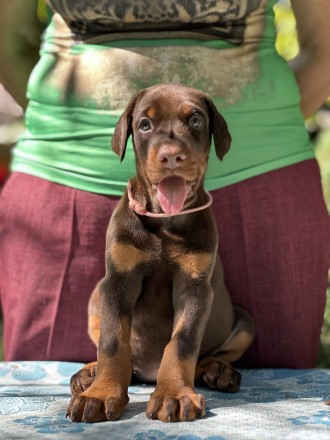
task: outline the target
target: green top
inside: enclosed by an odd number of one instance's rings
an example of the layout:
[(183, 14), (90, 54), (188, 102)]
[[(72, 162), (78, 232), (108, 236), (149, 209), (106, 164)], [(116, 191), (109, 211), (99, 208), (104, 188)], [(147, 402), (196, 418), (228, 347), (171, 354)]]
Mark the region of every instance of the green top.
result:
[[(313, 152), (299, 107), (299, 91), (293, 75), (286, 63), (276, 52), (273, 7), (275, 0), (240, 0), (234, 12), (223, 0), (215, 2), (219, 10), (228, 9), (201, 30), (188, 31), (184, 28), (179, 29), (172, 24), (160, 32), (154, 32), (154, 23), (147, 23), (143, 34), (137, 24), (133, 34), (122, 31), (109, 32), (112, 23), (102, 22), (103, 30), (93, 28), (94, 15), (87, 11), (85, 18), (92, 17), (91, 21), (70, 14), (81, 0), (67, 0), (65, 20), (56, 12), (45, 33), (40, 59), (31, 76), (28, 87), (29, 105), (26, 112), (26, 130), (14, 149), (12, 169), (47, 179), (51, 181), (84, 190), (102, 194), (121, 195), (129, 178), (135, 174), (133, 150), (130, 143), (123, 163), (111, 150), (111, 137), (117, 120), (133, 93), (145, 87), (162, 82), (178, 82), (201, 89), (212, 98), (227, 121), (233, 140), (231, 149), (222, 162), (218, 161), (212, 149), (206, 180), (206, 189), (211, 190), (314, 157)], [(179, 10), (176, 18), (182, 23), (189, 19)], [(52, 6), (66, 3), (52, 0)], [(196, 17), (200, 11), (189, 11)]]

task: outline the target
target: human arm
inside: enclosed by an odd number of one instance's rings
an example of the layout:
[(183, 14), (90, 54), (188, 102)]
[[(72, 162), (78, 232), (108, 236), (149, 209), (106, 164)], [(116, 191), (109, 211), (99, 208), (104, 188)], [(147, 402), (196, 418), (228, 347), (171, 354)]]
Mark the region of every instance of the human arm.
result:
[(37, 17), (37, 0), (12, 0), (8, 1), (0, 0), (0, 81), (7, 90), (24, 109), (27, 105), (26, 92), (26, 88), (29, 76), (39, 57), (40, 37), (42, 30), (42, 26)]
[(291, 3), (297, 24), (298, 39), (300, 48), (299, 54), (288, 63), (295, 74), (300, 90), (301, 96), (301, 108), (305, 117), (309, 116), (321, 107), (330, 95), (330, 4), (329, 0), (291, 0)]

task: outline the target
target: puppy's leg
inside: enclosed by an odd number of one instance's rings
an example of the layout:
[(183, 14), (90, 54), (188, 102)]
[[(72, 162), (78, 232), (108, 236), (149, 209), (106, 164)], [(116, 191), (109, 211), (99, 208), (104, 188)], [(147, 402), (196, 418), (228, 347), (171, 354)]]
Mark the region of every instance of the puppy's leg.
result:
[(100, 337), (100, 281), (96, 286), (91, 295), (88, 305), (88, 333), (90, 338), (98, 349)]
[[(115, 420), (120, 417), (129, 399), (127, 393), (132, 371), (130, 340), (132, 313), (141, 289), (143, 275), (141, 270), (135, 269), (139, 262), (136, 254), (125, 252), (126, 247), (115, 244), (109, 254), (107, 264), (107, 276), (100, 282), (99, 289), (100, 332), (98, 352), (97, 369), (93, 363), (87, 372), (83, 369), (87, 383), (92, 382), (90, 386), (79, 394), (73, 394), (68, 410), (68, 416), (74, 421), (97, 422), (107, 420)], [(77, 391), (77, 380), (73, 379), (73, 390)]]
[[(88, 333), (91, 339), (98, 349), (99, 344), (100, 334), (100, 322), (99, 309), (100, 295), (99, 288), (100, 284), (99, 282), (93, 291), (89, 301), (88, 308)], [(71, 377), (70, 386), (71, 391), (72, 395), (81, 393), (90, 387), (96, 376), (96, 372), (97, 362), (95, 361), (86, 365), (80, 370)]]
[(232, 392), (237, 392), (240, 386), (241, 378), (240, 373), (233, 368), (229, 363), (236, 361), (240, 358), (251, 344), (254, 338), (254, 325), (253, 320), (247, 312), (239, 307), (235, 307), (235, 320), (232, 332), (226, 342), (221, 346), (216, 354), (200, 359), (197, 365), (195, 377), (196, 381), (202, 380), (209, 388), (221, 391)]
[[(111, 320), (110, 325), (113, 329), (113, 334), (109, 341), (105, 340), (103, 343), (101, 336), (97, 366), (93, 364), (78, 373), (79, 379), (73, 378), (74, 385), (70, 385), (74, 392), (68, 409), (68, 414), (73, 421), (96, 422), (107, 420), (115, 420), (120, 417), (128, 401), (127, 391), (131, 377), (131, 353), (129, 345), (130, 335), (130, 324), (128, 320), (124, 318), (117, 320)], [(82, 382), (80, 394), (77, 385)]]
[(204, 331), (209, 315), (213, 297), (213, 290), (205, 278), (184, 280), (180, 276), (180, 288), (173, 293), (174, 311), (174, 327), (171, 340), (165, 348), (158, 374), (156, 388), (149, 401), (146, 413), (149, 418), (158, 419), (164, 422), (188, 421), (205, 416), (205, 401), (203, 396), (195, 393), (194, 386), (194, 379), (197, 360)]

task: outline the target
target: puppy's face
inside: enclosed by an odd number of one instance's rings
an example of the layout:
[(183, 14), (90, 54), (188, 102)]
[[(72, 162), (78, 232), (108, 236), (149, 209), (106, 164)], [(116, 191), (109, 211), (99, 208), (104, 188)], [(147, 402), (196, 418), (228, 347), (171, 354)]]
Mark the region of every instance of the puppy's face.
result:
[(193, 96), (177, 93), (172, 90), (163, 89), (155, 93), (148, 94), (143, 96), (133, 112), (132, 125), (133, 137), (139, 173), (143, 176), (152, 191), (156, 192), (163, 210), (172, 212), (181, 210), (184, 204), (192, 198), (205, 173), (210, 145), (209, 118), (205, 102)]
[[(198, 90), (176, 85), (169, 84), (152, 87), (141, 92), (133, 98), (122, 117), (126, 123), (126, 129), (120, 120), (117, 127), (122, 137), (126, 132), (126, 139), (132, 133), (137, 165), (138, 175), (142, 178), (152, 198), (157, 199), (164, 213), (174, 214), (179, 212), (193, 201), (197, 190), (202, 184), (206, 169), (211, 142), (211, 137), (213, 132), (218, 155), (220, 159), (229, 148), (230, 138), (226, 124), (208, 97)], [(221, 128), (214, 128), (214, 123), (220, 124), (222, 128), (221, 142), (216, 139), (215, 132)], [(117, 150), (116, 135), (115, 131), (113, 149), (123, 156), (122, 147)]]

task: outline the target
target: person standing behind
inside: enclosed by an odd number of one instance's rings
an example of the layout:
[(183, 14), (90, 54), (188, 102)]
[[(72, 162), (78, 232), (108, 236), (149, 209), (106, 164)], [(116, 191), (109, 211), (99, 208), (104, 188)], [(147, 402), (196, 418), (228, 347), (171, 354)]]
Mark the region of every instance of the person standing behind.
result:
[[(309, 368), (315, 365), (323, 316), (329, 261), (330, 225), (322, 194), (319, 171), (303, 119), (316, 110), (330, 94), (329, 5), (328, 0), (293, 0), (301, 51), (288, 65), (275, 51), (274, 0), (248, 0), (204, 2), (141, 1), (127, 2), (99, 0), (93, 3), (80, 0), (49, 0), (54, 15), (44, 34), (40, 59), (29, 80), (26, 131), (15, 147), (12, 163), (12, 174), (1, 196), (0, 205), (1, 272), (0, 291), (4, 317), (5, 356), (7, 360), (22, 359), (52, 359), (83, 362), (95, 359), (95, 350), (87, 335), (87, 301), (94, 286), (104, 273), (104, 238), (109, 218), (134, 171), (134, 160), (131, 141), (122, 165), (110, 150), (111, 137), (118, 118), (132, 94), (145, 87), (161, 82), (177, 82), (199, 88), (210, 96), (226, 119), (233, 139), (232, 148), (221, 165), (211, 158), (205, 183), (214, 200), (213, 206), (219, 233), (219, 248), (224, 268), (225, 280), (233, 301), (251, 312), (256, 324), (256, 340), (242, 362), (242, 366)], [(1, 7), (3, 12), (12, 8), (23, 9), (27, 3), (14, 0)], [(11, 63), (2, 53), (2, 63)], [(15, 31), (9, 26), (1, 32)]]

